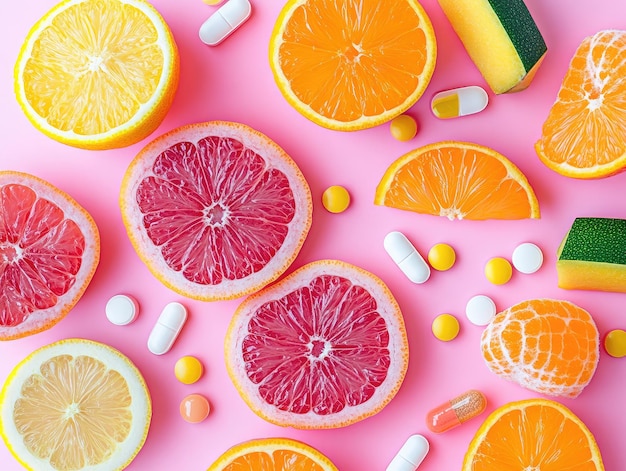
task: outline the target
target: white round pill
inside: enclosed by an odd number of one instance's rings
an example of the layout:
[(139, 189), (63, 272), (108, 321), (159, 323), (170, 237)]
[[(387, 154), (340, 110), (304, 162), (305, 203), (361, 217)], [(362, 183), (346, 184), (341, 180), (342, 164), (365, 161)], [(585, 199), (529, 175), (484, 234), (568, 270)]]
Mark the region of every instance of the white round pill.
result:
[(137, 315), (138, 307), (136, 300), (129, 296), (119, 294), (121, 295), (116, 295), (109, 299), (105, 308), (105, 312), (107, 317), (110, 322), (116, 325), (127, 325), (134, 321)]
[(526, 274), (532, 274), (539, 270), (543, 263), (543, 254), (540, 248), (535, 244), (527, 242), (521, 244), (514, 249), (512, 256), (512, 262), (514, 267), (520, 272)]
[(483, 295), (476, 295), (467, 302), (466, 309), (466, 315), (470, 322), (479, 326), (484, 326), (490, 323), (496, 313), (496, 306), (494, 301), (490, 297)]

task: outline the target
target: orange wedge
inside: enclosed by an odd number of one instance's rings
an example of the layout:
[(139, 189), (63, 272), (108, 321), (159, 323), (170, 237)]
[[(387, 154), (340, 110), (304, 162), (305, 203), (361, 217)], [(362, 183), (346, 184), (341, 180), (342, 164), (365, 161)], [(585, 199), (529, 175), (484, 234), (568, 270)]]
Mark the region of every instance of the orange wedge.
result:
[(508, 159), (494, 150), (474, 143), (449, 141), (436, 143), (411, 151), (398, 159), (387, 169), (376, 190), (374, 204), (426, 214), (444, 216), (450, 219), (471, 219), (475, 220), (540, 218), (538, 201), (532, 188), (523, 173)]
[(415, 0), (395, 0), (391, 2), (352, 0), (288, 0), (278, 18), (270, 39), (269, 58), (276, 83), (286, 99), (295, 109), (315, 123), (331, 129), (347, 131), (369, 128), (386, 122), (405, 111), (421, 97), (433, 74), (436, 58), (436, 40), (430, 20), (421, 5)]

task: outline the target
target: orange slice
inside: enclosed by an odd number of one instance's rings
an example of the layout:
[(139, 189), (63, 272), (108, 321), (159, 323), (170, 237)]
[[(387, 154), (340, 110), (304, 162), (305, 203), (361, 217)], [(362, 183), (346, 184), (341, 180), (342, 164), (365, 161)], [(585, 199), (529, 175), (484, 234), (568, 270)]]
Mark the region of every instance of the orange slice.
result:
[(374, 204), (425, 214), (444, 216), (450, 219), (519, 219), (540, 217), (539, 205), (534, 192), (523, 173), (508, 159), (494, 150), (472, 143), (449, 141), (435, 143), (411, 151), (398, 159), (387, 169), (376, 190)]
[(311, 224), (312, 200), (308, 184), (294, 161), (276, 144), (266, 136), (242, 124), (226, 122), (210, 122), (184, 126), (159, 137), (143, 149), (131, 163), (124, 177), (120, 197), (123, 220), (135, 250), (154, 275), (169, 288), (187, 297), (209, 301), (235, 298), (257, 291), (280, 276), (294, 260), (303, 244)]
[(172, 103), (178, 82), (179, 64), (178, 52), (172, 35), (165, 21), (150, 4), (142, 0), (66, 0), (57, 4), (34, 25), (24, 42), (15, 66), (15, 92), (21, 108), (34, 126), (48, 136), (66, 144), (87, 149), (106, 149), (125, 146), (138, 142), (153, 132), (164, 118)]
[(604, 467), (599, 449), (592, 434), (583, 422), (566, 407), (554, 401), (536, 398), (506, 404), (493, 412), (485, 421), (477, 432), (469, 446), (461, 471), (528, 470), (552, 470), (603, 471)]
[(292, 439), (280, 438), (268, 438), (247, 441), (232, 447), (223, 454), (209, 467), (208, 471), (331, 471), (337, 471), (337, 469), (327, 457), (317, 450), (306, 444)]
[(555, 101), (542, 128), (542, 135), (535, 146), (536, 152), (543, 163), (551, 169), (565, 176), (585, 179), (605, 177), (623, 171), (626, 167), (626, 80), (626, 63), (623, 59), (626, 52), (626, 31), (601, 31), (590, 37), (585, 38), (574, 54)]
[(349, 131), (372, 127), (388, 121), (410, 108), (421, 96), (429, 83), (434, 70), (436, 59), (436, 40), (430, 20), (417, 0), (396, 0), (382, 5), (379, 1), (345, 0), (330, 2), (323, 0), (289, 0), (279, 15), (270, 39), (269, 58), (276, 83), (287, 101), (298, 111), (313, 122), (331, 129)]
[(482, 333), (481, 348), (486, 364), (492, 372), (503, 378), (517, 383), (523, 387), (544, 394), (574, 398), (578, 396), (591, 380), (596, 370), (599, 358), (599, 335), (596, 325), (589, 313), (571, 302), (551, 299), (534, 299), (519, 303), (498, 314)]
[(65, 317), (83, 295), (96, 271), (100, 254), (100, 237), (94, 220), (74, 199), (48, 182), (29, 174), (9, 171), (0, 171), (0, 340), (9, 340), (26, 336), (48, 329)]
[(0, 432), (11, 453), (26, 469), (40, 471), (105, 471), (122, 470), (132, 461), (145, 443), (151, 419), (151, 401), (144, 379), (130, 360), (118, 351), (101, 343), (80, 339), (68, 339), (51, 344), (36, 350), (14, 368), (0, 392)]
[(280, 425), (308, 429), (341, 427), (364, 419), (380, 411), (395, 395), (403, 381), (408, 364), (408, 343), (402, 315), (392, 294), (382, 281), (367, 271), (341, 261), (321, 260), (304, 266), (280, 281), (247, 298), (239, 307), (231, 320), (225, 342), (225, 355), (228, 372), (236, 388), (252, 410), (267, 421)]

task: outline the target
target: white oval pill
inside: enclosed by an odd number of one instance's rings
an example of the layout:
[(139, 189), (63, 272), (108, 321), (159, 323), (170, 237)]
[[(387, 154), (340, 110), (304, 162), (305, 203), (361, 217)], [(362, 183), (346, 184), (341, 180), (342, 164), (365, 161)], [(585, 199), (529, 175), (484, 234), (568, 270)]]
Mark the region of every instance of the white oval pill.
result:
[(168, 352), (172, 347), (174, 342), (178, 336), (187, 319), (187, 310), (181, 303), (173, 302), (166, 305), (159, 317), (148, 338), (148, 348), (154, 355), (161, 355)]
[(496, 306), (494, 301), (490, 297), (483, 295), (476, 295), (469, 300), (466, 305), (466, 315), (470, 322), (479, 326), (484, 326), (490, 323), (496, 314)]
[(478, 86), (468, 86), (440, 92), (435, 94), (431, 102), (431, 108), (434, 115), (439, 118), (445, 119), (469, 115), (477, 113), (485, 109), (488, 103), (488, 96), (486, 91), (482, 88)]
[(429, 442), (424, 436), (417, 434), (410, 436), (390, 463), (386, 469), (386, 471), (415, 471), (420, 465), (428, 453), (429, 449)]
[(414, 283), (421, 284), (428, 280), (430, 275), (430, 268), (424, 259), (410, 241), (400, 232), (394, 231), (389, 233), (385, 236), (383, 244), (386, 251), (406, 276)]
[(202, 42), (208, 45), (213, 46), (218, 45), (244, 23), (251, 16), (251, 5), (249, 0), (229, 0), (211, 15), (201, 26), (199, 32), (199, 36)]
[(115, 325), (125, 325), (129, 324), (135, 320), (138, 310), (138, 305), (135, 299), (127, 295), (116, 295), (109, 299), (105, 307), (105, 313), (108, 320)]
[(539, 270), (543, 263), (543, 253), (537, 245), (528, 242), (521, 244), (514, 249), (512, 256), (512, 262), (514, 267), (520, 272), (526, 274), (532, 274)]

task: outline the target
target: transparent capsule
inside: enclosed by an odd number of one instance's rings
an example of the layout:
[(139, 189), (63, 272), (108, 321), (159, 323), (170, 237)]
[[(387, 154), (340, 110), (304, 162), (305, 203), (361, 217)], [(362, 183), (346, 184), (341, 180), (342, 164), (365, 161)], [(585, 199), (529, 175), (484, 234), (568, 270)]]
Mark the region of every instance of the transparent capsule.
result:
[(486, 409), (486, 398), (480, 391), (474, 390), (470, 390), (455, 398), (450, 400), (431, 410), (427, 415), (426, 424), (431, 431), (437, 433), (442, 433), (451, 429), (481, 414)]

